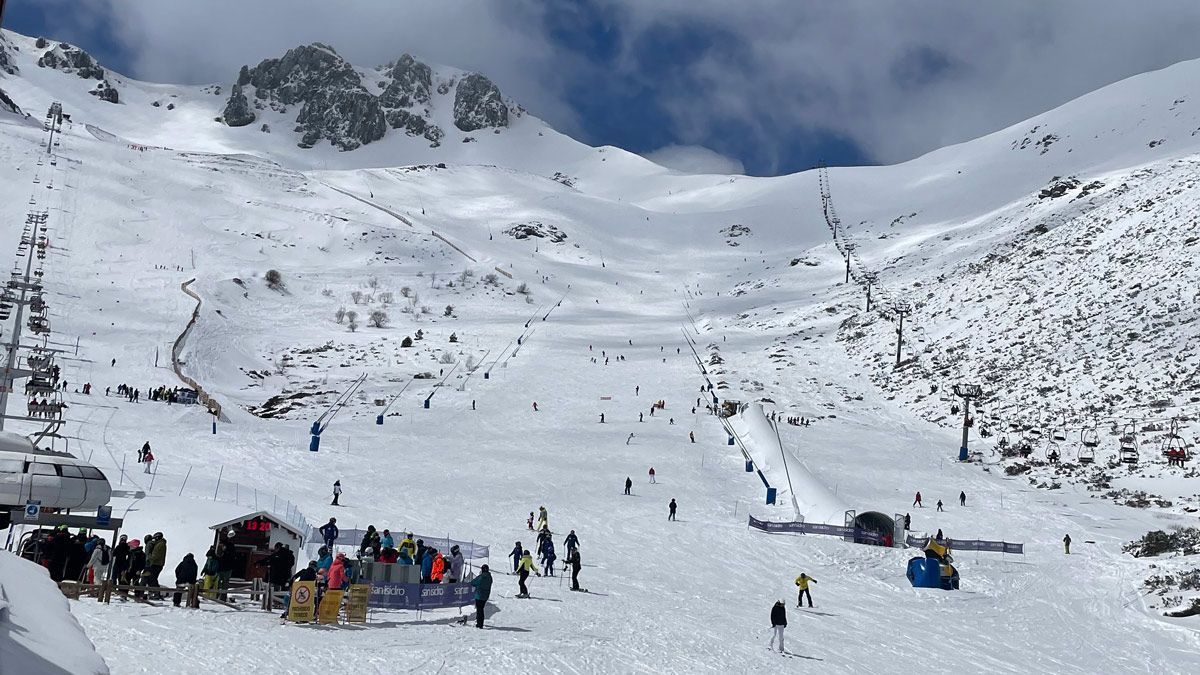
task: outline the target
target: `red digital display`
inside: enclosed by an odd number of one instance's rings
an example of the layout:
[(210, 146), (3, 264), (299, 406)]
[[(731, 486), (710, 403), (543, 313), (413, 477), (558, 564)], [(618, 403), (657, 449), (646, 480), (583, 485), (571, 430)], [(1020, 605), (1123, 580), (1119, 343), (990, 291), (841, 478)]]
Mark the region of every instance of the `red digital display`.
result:
[(253, 520), (245, 522), (244, 529), (253, 532), (269, 532), (271, 528), (271, 523), (268, 521)]

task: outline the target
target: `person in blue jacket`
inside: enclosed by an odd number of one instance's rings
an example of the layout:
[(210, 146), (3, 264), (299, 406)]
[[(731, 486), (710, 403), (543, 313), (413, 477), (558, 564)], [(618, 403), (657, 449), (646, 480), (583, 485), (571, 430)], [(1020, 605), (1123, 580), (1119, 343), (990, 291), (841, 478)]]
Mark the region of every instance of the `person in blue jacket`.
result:
[(513, 549), (508, 556), (513, 559), (513, 573), (515, 574), (518, 570), (521, 558), (523, 554), (523, 548), (521, 542), (517, 541)]
[(394, 540), (389, 530), (385, 529), (383, 532), (380, 543), (381, 549), (394, 548)]
[(412, 565), (413, 563), (413, 559), (409, 554), (407, 548), (403, 548), (398, 551), (397, 564)]
[(577, 549), (579, 544), (577, 536), (574, 530), (572, 529), (565, 539), (564, 543), (567, 551), (568, 559), (570, 558), (574, 550)]
[(326, 547), (332, 551), (336, 540), (339, 535), (339, 530), (336, 524), (336, 518), (331, 517), (327, 524), (318, 529), (323, 538)]
[(427, 584), (431, 583), (431, 577), (433, 561), (433, 548), (427, 548), (424, 553), (421, 560), (421, 583)]

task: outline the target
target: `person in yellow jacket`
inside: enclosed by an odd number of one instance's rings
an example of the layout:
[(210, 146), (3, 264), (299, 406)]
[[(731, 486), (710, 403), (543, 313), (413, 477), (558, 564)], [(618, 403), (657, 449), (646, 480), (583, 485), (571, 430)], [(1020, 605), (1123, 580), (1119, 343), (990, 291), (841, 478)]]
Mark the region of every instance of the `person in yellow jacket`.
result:
[(534, 565), (533, 559), (529, 551), (525, 550), (518, 566), (519, 582), (519, 594), (515, 597), (522, 598), (529, 598), (529, 593), (525, 583), (531, 572), (539, 575)]
[(545, 506), (540, 506), (538, 511), (537, 530), (548, 529), (548, 513)]
[(809, 608), (813, 607), (812, 597), (809, 588), (809, 583), (814, 583), (817, 581), (806, 574), (806, 573), (802, 573), (795, 579), (795, 584), (799, 590), (797, 607), (802, 607), (805, 596), (808, 598)]
[(398, 552), (403, 552), (407, 551), (409, 558), (415, 560), (416, 550), (416, 545), (412, 538), (412, 534), (408, 533), (399, 546)]

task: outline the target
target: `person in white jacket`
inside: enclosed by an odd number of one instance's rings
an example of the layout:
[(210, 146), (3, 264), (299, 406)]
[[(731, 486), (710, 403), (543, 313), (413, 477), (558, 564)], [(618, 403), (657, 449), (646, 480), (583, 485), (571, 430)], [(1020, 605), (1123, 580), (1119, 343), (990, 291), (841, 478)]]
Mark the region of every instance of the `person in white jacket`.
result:
[(464, 563), (464, 559), (457, 544), (451, 547), (451, 556), (449, 574), (447, 575), (449, 583), (456, 583), (462, 580), (462, 576)]
[(104, 563), (106, 547), (102, 541), (98, 541), (93, 549), (86, 567), (86, 580), (88, 584), (103, 582), (108, 565)]

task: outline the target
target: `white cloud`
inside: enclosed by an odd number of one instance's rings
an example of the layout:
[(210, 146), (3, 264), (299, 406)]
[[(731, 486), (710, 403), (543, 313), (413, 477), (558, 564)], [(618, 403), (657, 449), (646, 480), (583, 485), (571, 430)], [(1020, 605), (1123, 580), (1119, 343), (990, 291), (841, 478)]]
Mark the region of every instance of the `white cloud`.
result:
[(745, 168), (742, 162), (735, 158), (726, 156), (704, 147), (695, 145), (670, 145), (642, 155), (651, 161), (668, 168), (687, 173), (700, 174), (745, 174)]
[[(568, 98), (569, 87), (590, 85), (651, 93), (673, 127), (655, 137), (682, 145), (714, 146), (768, 170), (806, 139), (837, 136), (854, 142), (876, 161), (894, 162), (1015, 123), (1118, 79), (1200, 55), (1200, 3), (1193, 0), (1098, 1), (1094, 0), (1007, 0), (987, 3), (947, 0), (800, 2), (793, 0), (580, 0), (568, 5), (531, 0), (91, 0), (59, 13), (61, 21), (82, 24), (105, 12), (134, 58), (135, 76), (155, 81), (230, 82), (239, 65), (278, 55), (298, 43), (327, 42), (356, 64), (368, 66), (390, 61), (406, 51), (430, 61), (486, 73), (509, 95), (557, 128), (591, 142), (621, 142), (616, 138), (590, 138)], [(546, 17), (570, 21), (598, 13), (604, 17), (606, 39), (616, 40), (616, 57), (598, 65), (548, 35)], [(678, 49), (644, 55), (645, 48), (665, 44), (664, 35), (676, 38)], [(586, 115), (620, 115), (602, 106)]]

